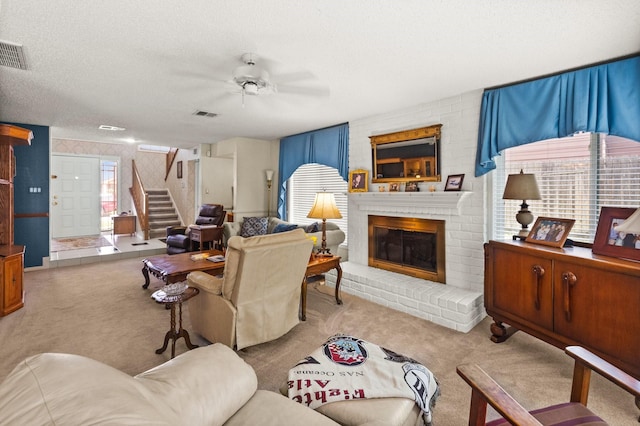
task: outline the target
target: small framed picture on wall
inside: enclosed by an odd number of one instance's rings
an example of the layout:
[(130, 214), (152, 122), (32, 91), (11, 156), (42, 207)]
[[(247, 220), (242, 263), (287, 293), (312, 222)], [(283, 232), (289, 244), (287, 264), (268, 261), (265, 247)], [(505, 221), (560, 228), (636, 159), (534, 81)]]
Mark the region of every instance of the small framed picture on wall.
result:
[(178, 161), (176, 165), (177, 174), (177, 178), (180, 179), (182, 179), (183, 175), (183, 163), (182, 161)]

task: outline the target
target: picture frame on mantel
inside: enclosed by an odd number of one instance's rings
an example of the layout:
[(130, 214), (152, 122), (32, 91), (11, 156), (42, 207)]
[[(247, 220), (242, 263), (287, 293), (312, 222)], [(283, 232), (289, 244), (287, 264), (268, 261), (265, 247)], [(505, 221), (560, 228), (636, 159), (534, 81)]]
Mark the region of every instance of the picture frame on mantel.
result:
[(592, 250), (593, 254), (609, 256), (640, 261), (640, 248), (635, 248), (640, 245), (635, 243), (640, 242), (640, 235), (632, 234), (627, 234), (614, 230), (619, 225), (620, 225), (636, 211), (636, 208), (614, 207), (602, 207), (599, 218)]
[(360, 169), (350, 171), (349, 176), (349, 192), (368, 192), (368, 170)]
[(463, 180), (465, 175), (463, 174), (459, 174), (455, 175), (449, 175), (447, 178), (445, 186), (444, 191), (460, 191), (462, 187)]

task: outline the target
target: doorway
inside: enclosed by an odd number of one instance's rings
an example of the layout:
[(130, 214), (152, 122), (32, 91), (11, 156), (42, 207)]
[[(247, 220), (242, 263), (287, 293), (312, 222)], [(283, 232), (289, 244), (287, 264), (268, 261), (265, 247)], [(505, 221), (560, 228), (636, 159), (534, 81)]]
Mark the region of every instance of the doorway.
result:
[(51, 168), (51, 218), (52, 238), (62, 238), (98, 235), (102, 232), (109, 232), (112, 228), (111, 216), (117, 214), (120, 194), (119, 187), (119, 159), (58, 154), (52, 155)]
[(100, 231), (100, 210), (99, 159), (95, 157), (85, 157), (61, 155), (52, 155), (51, 170), (51, 218), (52, 238), (59, 238), (92, 235), (98, 235)]

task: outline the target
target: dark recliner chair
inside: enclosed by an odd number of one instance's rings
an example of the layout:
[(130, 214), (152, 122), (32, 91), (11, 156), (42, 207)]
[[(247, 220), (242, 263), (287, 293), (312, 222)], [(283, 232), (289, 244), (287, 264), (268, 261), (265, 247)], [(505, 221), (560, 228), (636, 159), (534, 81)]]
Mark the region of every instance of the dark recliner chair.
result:
[[(192, 243), (188, 232), (187, 231), (188, 227), (182, 226), (171, 226), (167, 228), (167, 236), (166, 241), (168, 254), (175, 254), (184, 253), (192, 250)], [(222, 226), (226, 215), (223, 205), (217, 204), (205, 204), (201, 206), (195, 225)]]

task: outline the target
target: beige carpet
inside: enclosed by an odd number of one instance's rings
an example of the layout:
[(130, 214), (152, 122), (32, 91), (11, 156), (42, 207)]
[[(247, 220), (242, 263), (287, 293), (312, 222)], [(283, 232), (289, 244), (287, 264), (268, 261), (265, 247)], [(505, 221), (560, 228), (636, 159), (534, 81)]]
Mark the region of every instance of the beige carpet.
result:
[(65, 238), (51, 239), (51, 251), (54, 252), (73, 250), (88, 248), (98, 248), (112, 245), (106, 238), (102, 236), (96, 237), (85, 237)]
[[(416, 359), (432, 370), (441, 384), (442, 394), (437, 403), (434, 418), (437, 426), (466, 424), (471, 390), (455, 373), (456, 364), (477, 362), (529, 409), (567, 400), (570, 390), (572, 363), (562, 351), (519, 331), (505, 343), (495, 344), (489, 340), (489, 318), (468, 333), (460, 333), (343, 293), (343, 306), (336, 305), (330, 289), (320, 285), (309, 290), (307, 320), (276, 341), (248, 348), (238, 353), (257, 371), (260, 389), (276, 390), (282, 385), (289, 368), (336, 332), (349, 333)], [(159, 364), (169, 359), (170, 351), (158, 356), (154, 352), (162, 343), (169, 324), (169, 312), (149, 298), (152, 290), (142, 290), (141, 258), (27, 272), (25, 276), (26, 299), (24, 308), (0, 319), (0, 379), (4, 378), (18, 362), (27, 356), (41, 352), (60, 352), (81, 354), (96, 359), (133, 375)], [(613, 425), (637, 425), (637, 412), (631, 396), (596, 376), (593, 381), (589, 405)], [(181, 339), (175, 348), (179, 354), (186, 350)], [(206, 343), (194, 335), (193, 341), (198, 344)], [(161, 286), (160, 282), (152, 280), (152, 286)], [(185, 323), (187, 330), (190, 323), (186, 314)]]

